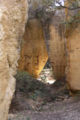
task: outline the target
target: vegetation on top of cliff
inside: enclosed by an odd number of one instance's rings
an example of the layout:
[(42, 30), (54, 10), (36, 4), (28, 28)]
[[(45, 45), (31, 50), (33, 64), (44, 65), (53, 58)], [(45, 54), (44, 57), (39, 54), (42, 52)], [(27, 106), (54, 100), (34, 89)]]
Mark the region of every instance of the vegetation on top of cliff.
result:
[[(79, 23), (80, 21), (79, 16), (80, 18), (80, 11), (79, 13), (80, 9), (80, 1), (78, 0), (34, 0), (34, 7), (35, 12), (37, 17), (41, 20), (47, 21), (45, 20), (51, 19), (52, 16), (56, 14), (56, 11), (59, 16), (61, 10), (62, 11), (66, 11), (65, 14), (66, 12), (68, 18), (68, 15), (70, 19), (68, 21), (68, 19), (65, 19), (65, 21), (66, 25), (68, 23), (69, 24), (74, 23), (72, 22), (77, 23)], [(67, 23), (66, 24), (66, 20), (67, 20)], [(33, 0), (30, 0), (32, 1), (33, 1)]]

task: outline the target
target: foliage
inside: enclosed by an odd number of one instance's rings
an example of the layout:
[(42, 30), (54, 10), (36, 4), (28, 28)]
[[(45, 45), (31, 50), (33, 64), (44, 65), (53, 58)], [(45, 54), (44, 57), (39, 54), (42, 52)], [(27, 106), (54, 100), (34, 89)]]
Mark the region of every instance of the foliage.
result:
[[(78, 11), (80, 11), (80, 1), (78, 0), (66, 0), (66, 3), (65, 0), (42, 0), (42, 5), (43, 3), (42, 7), (36, 10), (37, 16), (40, 18), (45, 18), (46, 19), (51, 18), (51, 15), (55, 14), (56, 11), (58, 10), (58, 11), (62, 9), (65, 10), (69, 11), (67, 12), (70, 13), (70, 18), (71, 16), (70, 22), (69, 20), (70, 23), (75, 21), (75, 15), (79, 16), (77, 15), (79, 15)], [(76, 14), (73, 15), (73, 11), (75, 13), (76, 10)], [(61, 1), (63, 1), (64, 5), (63, 5)]]
[(18, 71), (17, 75), (15, 76), (17, 81), (16, 88), (16, 93), (17, 91), (21, 93), (26, 93), (28, 97), (34, 100), (36, 100), (40, 95), (41, 98), (44, 97), (45, 94), (48, 94), (47, 86), (42, 82), (37, 80), (32, 77), (26, 72)]
[(44, 5), (49, 6), (55, 2), (54, 0), (44, 0), (42, 1)]

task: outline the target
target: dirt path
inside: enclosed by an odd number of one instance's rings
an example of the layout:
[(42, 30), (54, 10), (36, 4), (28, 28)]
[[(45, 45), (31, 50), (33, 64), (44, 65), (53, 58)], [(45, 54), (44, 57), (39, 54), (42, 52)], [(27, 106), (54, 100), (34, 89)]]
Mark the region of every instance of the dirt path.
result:
[(73, 98), (67, 99), (61, 102), (49, 103), (45, 105), (44, 106), (42, 110), (43, 111), (23, 111), (19, 113), (15, 114), (13, 114), (9, 115), (9, 120), (80, 120), (80, 97), (77, 97)]
[[(78, 95), (75, 97), (70, 97), (69, 92), (66, 88), (66, 84), (65, 81), (60, 81), (56, 82), (52, 85), (48, 85), (43, 83), (44, 82), (38, 81), (25, 74), (21, 73), (17, 76), (17, 82), (16, 93), (12, 102), (12, 103), (9, 116), (9, 120), (80, 120), (80, 95)], [(46, 76), (48, 76), (48, 79), (51, 79), (51, 76), (49, 76), (50, 74)], [(46, 78), (47, 77), (41, 76), (44, 78)], [(46, 79), (42, 79), (44, 80)]]

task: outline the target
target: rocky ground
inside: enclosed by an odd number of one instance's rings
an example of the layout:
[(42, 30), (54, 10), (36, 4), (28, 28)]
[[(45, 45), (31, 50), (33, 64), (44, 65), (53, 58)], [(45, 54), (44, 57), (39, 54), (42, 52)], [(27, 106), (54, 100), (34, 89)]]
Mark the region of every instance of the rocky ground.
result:
[[(59, 82), (59, 81), (54, 83), (55, 84), (51, 84), (52, 83), (54, 82), (53, 77), (51, 73), (51, 69), (45, 69), (43, 71), (38, 79), (39, 80), (37, 80), (33, 78), (29, 75), (23, 72), (19, 72), (16, 77), (17, 80), (16, 91), (11, 105), (9, 117), (9, 120), (80, 120), (80, 95), (75, 96), (71, 97), (69, 94), (69, 91), (67, 90), (65, 81)], [(50, 81), (51, 81), (49, 85), (48, 83), (50, 79)]]
[(80, 98), (76, 99), (66, 100), (62, 102), (61, 101), (59, 102), (51, 103), (43, 107), (45, 108), (46, 106), (46, 110), (44, 109), (44, 111), (25, 111), (12, 115), (14, 114), (11, 114), (9, 120), (80, 120), (80, 102), (79, 100)]

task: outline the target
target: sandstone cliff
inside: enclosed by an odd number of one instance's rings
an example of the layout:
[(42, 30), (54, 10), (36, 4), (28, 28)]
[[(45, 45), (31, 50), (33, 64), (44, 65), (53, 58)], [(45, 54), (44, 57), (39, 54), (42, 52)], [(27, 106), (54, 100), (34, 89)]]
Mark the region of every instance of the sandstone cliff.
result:
[(46, 48), (45, 39), (42, 26), (39, 20), (35, 18), (34, 18), (30, 20), (29, 20), (27, 24), (25, 33), (23, 37), (23, 40), (21, 53), (21, 57), (19, 61), (19, 69), (24, 70), (28, 72), (35, 77), (38, 77), (40, 73), (45, 65), (48, 59), (47, 49)]
[(20, 43), (23, 34), (25, 29), (25, 24), (27, 20), (27, 10), (28, 12), (27, 0), (0, 0), (0, 120), (6, 120), (8, 116), (9, 104), (10, 106), (11, 101), (15, 88), (15, 80), (14, 76), (16, 72), (17, 64), (18, 58), (19, 60)]
[(48, 51), (50, 60), (53, 70), (54, 76), (56, 80), (60, 80), (65, 78), (65, 74), (66, 62), (66, 58), (65, 43), (65, 39), (64, 34), (65, 30), (64, 26), (61, 22), (61, 18), (58, 16), (54, 16), (52, 19), (52, 20), (49, 26), (50, 38), (48, 41), (49, 46), (49, 50)]

